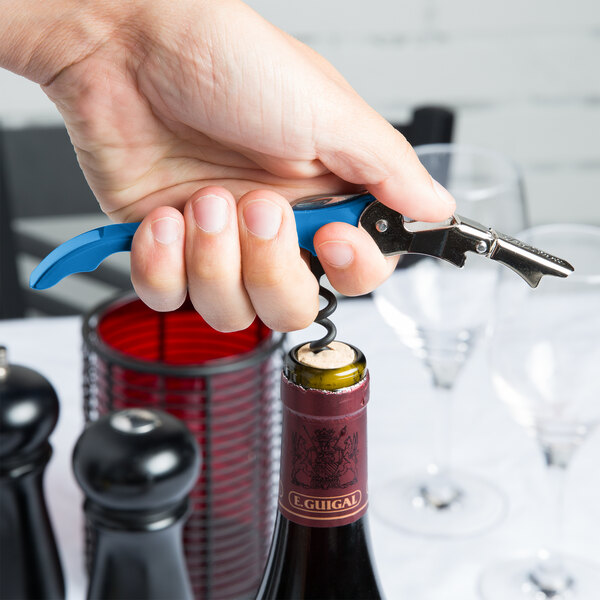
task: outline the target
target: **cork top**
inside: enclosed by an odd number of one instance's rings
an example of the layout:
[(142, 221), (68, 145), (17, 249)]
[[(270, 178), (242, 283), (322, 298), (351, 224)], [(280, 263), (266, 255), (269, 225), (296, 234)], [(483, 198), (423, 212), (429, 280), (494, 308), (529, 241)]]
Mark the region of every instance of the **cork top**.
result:
[(340, 392), (362, 380), (366, 372), (366, 359), (360, 350), (351, 345), (340, 342), (332, 342), (331, 349), (314, 353), (310, 349), (308, 344), (297, 345), (288, 352), (284, 361), (284, 376), (291, 382), (308, 389), (327, 390), (333, 392)]
[(338, 369), (352, 364), (357, 358), (355, 350), (350, 346), (342, 342), (336, 341), (332, 341), (325, 349), (315, 352), (310, 349), (310, 344), (308, 343), (300, 347), (297, 352), (297, 358), (298, 362), (311, 367), (321, 369)]

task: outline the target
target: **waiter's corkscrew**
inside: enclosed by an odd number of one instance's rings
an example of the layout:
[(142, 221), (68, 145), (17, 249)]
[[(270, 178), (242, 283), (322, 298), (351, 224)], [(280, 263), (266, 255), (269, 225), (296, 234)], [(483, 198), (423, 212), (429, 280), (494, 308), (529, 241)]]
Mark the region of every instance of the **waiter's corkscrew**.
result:
[[(306, 197), (292, 202), (295, 215), (299, 246), (311, 253), (311, 269), (319, 281), (324, 272), (316, 257), (313, 238), (319, 228), (331, 222), (343, 222), (362, 227), (368, 232), (384, 255), (421, 254), (440, 258), (460, 267), (464, 265), (468, 251), (509, 266), (532, 287), (536, 287), (544, 275), (567, 277), (574, 269), (568, 262), (469, 219), (454, 215), (445, 222), (432, 224), (412, 221), (376, 200), (371, 194), (364, 192), (352, 195), (325, 195)], [(128, 223), (102, 227), (82, 234), (66, 242), (51, 252), (33, 271), (30, 278), (30, 287), (37, 289), (47, 289), (69, 274), (94, 270), (106, 257), (115, 252), (129, 251), (138, 223)], [(336, 328), (329, 318), (338, 304), (334, 294), (320, 285), (319, 293), (328, 303), (319, 313), (315, 321), (327, 329), (325, 337), (311, 343), (311, 349), (317, 351), (326, 348), (336, 337)]]

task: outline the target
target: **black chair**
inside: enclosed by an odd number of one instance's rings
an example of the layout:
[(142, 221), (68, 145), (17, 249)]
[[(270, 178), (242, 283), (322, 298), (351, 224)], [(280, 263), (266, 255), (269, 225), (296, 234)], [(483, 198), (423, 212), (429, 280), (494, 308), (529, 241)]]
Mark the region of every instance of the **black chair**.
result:
[(454, 125), (454, 113), (449, 109), (442, 107), (427, 106), (415, 109), (410, 122), (404, 124), (396, 123), (392, 123), (395, 128), (403, 134), (412, 146), (417, 146), (426, 144), (443, 143), (450, 143), (452, 140)]
[[(71, 302), (54, 296), (50, 293), (31, 290), (24, 279), (24, 272), (19, 279), (18, 257), (28, 255), (38, 262), (52, 250), (56, 243), (30, 233), (17, 226), (19, 221), (25, 222), (29, 219), (78, 215), (101, 215), (101, 211), (79, 167), (74, 151), (64, 126), (30, 127), (15, 129), (0, 129), (0, 224), (2, 228), (0, 246), (1, 253), (0, 270), (0, 318), (22, 318), (30, 308), (38, 313), (49, 315), (63, 315), (78, 314), (82, 312), (75, 299)], [(105, 283), (118, 290), (131, 288), (128, 275), (110, 266), (103, 265), (97, 271), (81, 276)]]
[(2, 132), (0, 129), (0, 318), (10, 318), (23, 316), (23, 294), (18, 281), (16, 258), (16, 247), (11, 225), (11, 212), (8, 197), (8, 189), (7, 180), (5, 173), (4, 146), (2, 142)]

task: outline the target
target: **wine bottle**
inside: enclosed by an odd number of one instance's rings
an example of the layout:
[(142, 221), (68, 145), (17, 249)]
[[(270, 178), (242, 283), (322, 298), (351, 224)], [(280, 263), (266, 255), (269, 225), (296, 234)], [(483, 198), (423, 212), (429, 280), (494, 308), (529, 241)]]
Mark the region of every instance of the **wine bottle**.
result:
[(365, 358), (361, 351), (347, 344), (333, 341), (328, 349), (313, 353), (307, 344), (293, 348), (287, 355), (282, 376), (283, 429), (278, 511), (272, 545), (262, 581), (256, 599), (261, 600), (311, 599), (318, 600), (378, 600), (381, 596), (370, 552), (366, 514), (368, 502), (367, 489), (366, 408), (369, 392), (369, 380)]

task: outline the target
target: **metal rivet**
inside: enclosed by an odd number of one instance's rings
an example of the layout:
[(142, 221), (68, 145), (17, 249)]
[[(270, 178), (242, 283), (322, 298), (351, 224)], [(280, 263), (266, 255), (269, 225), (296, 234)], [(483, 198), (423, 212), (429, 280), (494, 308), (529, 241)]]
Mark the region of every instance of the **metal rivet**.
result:
[(389, 226), (388, 221), (384, 219), (381, 219), (377, 221), (375, 225), (376, 229), (379, 233), (383, 233), (387, 231)]
[(476, 248), (475, 248), (477, 253), (482, 254), (486, 253), (488, 249), (487, 243), (482, 240), (477, 243)]

